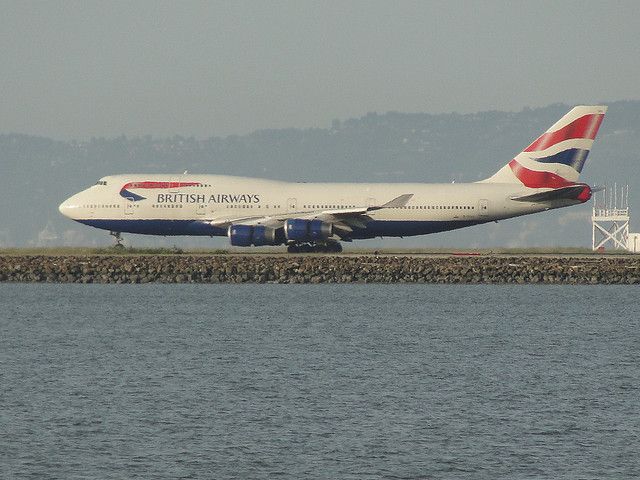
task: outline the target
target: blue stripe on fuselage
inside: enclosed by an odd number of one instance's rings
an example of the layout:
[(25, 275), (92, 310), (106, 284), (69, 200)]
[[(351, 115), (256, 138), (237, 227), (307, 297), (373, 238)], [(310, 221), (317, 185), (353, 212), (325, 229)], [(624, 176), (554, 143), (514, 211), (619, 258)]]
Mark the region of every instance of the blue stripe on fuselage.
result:
[[(126, 233), (169, 236), (187, 235), (196, 236), (227, 236), (227, 228), (213, 227), (210, 223), (199, 220), (175, 220), (157, 219), (153, 220), (133, 219), (120, 219), (116, 220), (98, 219), (84, 219), (77, 221), (86, 225), (105, 230)], [(355, 239), (364, 239), (385, 236), (404, 236), (421, 235), (457, 229), (486, 222), (488, 220), (478, 221), (390, 221), (373, 220), (368, 222), (365, 229), (355, 229), (349, 237)]]
[(489, 220), (483, 220), (467, 221), (463, 220), (455, 221), (386, 221), (374, 220), (368, 222), (365, 229), (355, 229), (350, 237), (354, 239), (363, 239), (386, 236), (393, 237), (420, 235), (435, 233), (462, 228), (487, 222)]
[(153, 220), (131, 219), (120, 219), (116, 220), (98, 219), (84, 219), (76, 221), (97, 228), (116, 232), (141, 234), (170, 236), (181, 235), (204, 236), (227, 236), (227, 229), (212, 226), (210, 223), (198, 220), (173, 220), (157, 219)]

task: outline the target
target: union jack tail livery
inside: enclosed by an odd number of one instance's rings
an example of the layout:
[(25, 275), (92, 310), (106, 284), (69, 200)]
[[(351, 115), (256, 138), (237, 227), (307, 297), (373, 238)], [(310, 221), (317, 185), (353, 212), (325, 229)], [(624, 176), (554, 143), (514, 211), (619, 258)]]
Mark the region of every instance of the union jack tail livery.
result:
[(572, 109), (544, 133), (495, 174), (482, 182), (495, 183), (517, 183), (529, 188), (545, 188), (556, 189), (576, 186), (578, 179), (607, 109), (607, 106), (577, 106)]

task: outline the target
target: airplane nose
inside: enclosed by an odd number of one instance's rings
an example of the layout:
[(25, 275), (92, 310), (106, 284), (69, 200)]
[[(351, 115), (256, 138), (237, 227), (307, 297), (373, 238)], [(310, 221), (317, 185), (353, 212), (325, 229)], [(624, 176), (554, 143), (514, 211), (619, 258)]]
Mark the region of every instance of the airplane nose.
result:
[(60, 204), (58, 208), (61, 214), (65, 216), (68, 216), (67, 211), (68, 213), (68, 200), (66, 200)]
[(67, 217), (72, 218), (73, 218), (72, 212), (77, 206), (73, 200), (72, 196), (61, 203), (58, 208), (61, 214)]

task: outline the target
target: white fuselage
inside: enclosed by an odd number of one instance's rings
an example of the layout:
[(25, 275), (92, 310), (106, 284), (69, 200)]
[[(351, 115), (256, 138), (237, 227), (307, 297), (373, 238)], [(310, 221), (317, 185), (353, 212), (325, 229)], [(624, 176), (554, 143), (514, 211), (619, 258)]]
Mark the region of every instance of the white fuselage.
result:
[(366, 221), (354, 225), (348, 239), (382, 236), (409, 236), (454, 229), (580, 203), (574, 200), (557, 200), (544, 203), (513, 201), (513, 197), (534, 193), (538, 190), (511, 183), (430, 184), (410, 183), (293, 183), (261, 179), (211, 175), (120, 175), (105, 177), (95, 185), (71, 197), (59, 206), (64, 215), (85, 224), (111, 231), (163, 235), (227, 235), (226, 224), (242, 224), (244, 218), (310, 218), (316, 213), (348, 210), (379, 205), (404, 194), (412, 194), (405, 206), (375, 209), (366, 213)]

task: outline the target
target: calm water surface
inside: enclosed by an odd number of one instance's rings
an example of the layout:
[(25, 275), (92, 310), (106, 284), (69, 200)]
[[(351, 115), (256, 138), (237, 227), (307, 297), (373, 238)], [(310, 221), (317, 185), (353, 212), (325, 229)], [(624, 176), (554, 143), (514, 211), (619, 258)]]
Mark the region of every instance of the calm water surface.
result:
[(570, 286), (286, 285), (4, 285), (0, 285), (0, 478), (370, 478), (640, 478), (640, 307), (637, 287)]

